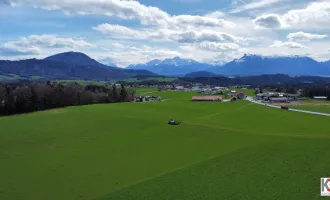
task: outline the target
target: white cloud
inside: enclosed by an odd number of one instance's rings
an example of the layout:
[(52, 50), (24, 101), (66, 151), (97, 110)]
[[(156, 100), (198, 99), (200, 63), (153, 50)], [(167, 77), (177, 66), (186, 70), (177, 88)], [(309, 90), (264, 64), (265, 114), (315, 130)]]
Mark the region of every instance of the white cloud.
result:
[(295, 41), (308, 41), (313, 40), (324, 39), (328, 37), (327, 35), (315, 34), (307, 33), (303, 32), (299, 31), (301, 32), (291, 33), (286, 37), (290, 40)]
[(101, 24), (99, 25), (93, 28), (93, 29), (98, 31), (105, 35), (115, 37), (131, 38), (140, 39), (144, 39), (148, 38), (150, 33), (146, 32), (148, 31), (136, 30), (123, 26), (119, 25), (107, 24)]
[(274, 41), (274, 43), (269, 47), (280, 47), (295, 48), (307, 48), (307, 47), (301, 44), (294, 42), (289, 42), (291, 41), (286, 42), (278, 41)]
[(8, 56), (29, 55), (37, 55), (41, 53), (41, 49), (44, 48), (72, 48), (70, 49), (77, 48), (90, 47), (94, 46), (88, 43), (83, 40), (77, 40), (70, 38), (65, 38), (59, 37), (55, 35), (31, 35), (27, 37), (23, 37), (16, 41), (10, 41), (5, 43), (0, 46), (0, 52), (4, 55)]
[(273, 14), (266, 14), (268, 15), (264, 15), (260, 16), (253, 20), (253, 21), (258, 27), (263, 28), (280, 28), (286, 25), (282, 22), (279, 15)]
[(172, 57), (178, 56), (182, 57), (182, 54), (177, 51), (168, 49), (169, 48), (152, 47), (145, 45), (136, 46), (130, 45), (125, 45), (121, 44), (122, 46), (118, 49), (115, 48), (99, 57), (100, 60), (110, 60), (114, 63), (120, 67), (125, 67), (131, 64), (144, 63), (154, 59), (164, 59)]
[[(245, 1), (240, 1), (242, 4), (242, 6), (240, 6), (230, 11), (230, 13), (237, 13), (253, 9), (263, 8), (264, 7), (269, 6), (276, 3), (280, 2), (280, 0), (262, 0), (260, 1), (254, 1), (250, 3), (246, 3)], [(236, 3), (237, 5), (237, 2)]]
[(172, 41), (180, 43), (192, 43), (208, 41), (213, 42), (225, 42), (240, 43), (245, 44), (252, 41), (257, 40), (254, 38), (245, 38), (236, 36), (226, 33), (208, 29), (198, 31), (196, 30), (181, 30), (159, 29), (133, 29), (126, 27), (118, 25), (106, 24), (101, 24), (92, 28), (108, 36), (118, 38), (125, 38), (141, 40), (157, 40)]
[(22, 48), (13, 44), (14, 43), (6, 43), (0, 46), (0, 54), (3, 56), (13, 56), (30, 55), (36, 55), (40, 54), (40, 49), (36, 47), (28, 47)]
[(227, 49), (218, 51), (219, 49), (216, 51), (212, 50), (212, 46), (211, 48), (201, 48), (200, 45), (196, 44), (190, 44), (192, 45), (188, 45), (180, 46), (180, 51), (186, 58), (190, 58), (201, 62), (216, 64), (228, 62), (234, 59), (239, 57), (245, 53), (242, 52), (246, 49)]
[(196, 46), (201, 49), (209, 51), (218, 52), (220, 52), (229, 51), (237, 50), (241, 47), (237, 44), (233, 43), (225, 43), (207, 42), (203, 42), (196, 45)]
[(216, 19), (224, 17), (225, 15), (226, 14), (220, 11), (215, 11), (210, 13), (209, 13), (205, 15), (205, 17), (214, 18), (218, 18)]
[(31, 36), (19, 38), (19, 40), (6, 43), (4, 44), (8, 44), (19, 47), (37, 47), (56, 48), (60, 48), (67, 47), (71, 48), (78, 47), (91, 47), (92, 45), (82, 40), (77, 40), (70, 38), (65, 38), (59, 37), (55, 35), (29, 35)]
[(207, 27), (226, 27), (228, 28), (236, 26), (234, 23), (221, 19), (211, 17), (187, 15), (170, 15), (156, 7), (146, 6), (137, 1), (127, 0), (83, 0), (85, 1), (77, 0), (14, 0), (9, 0), (12, 6), (31, 6), (36, 8), (40, 8), (48, 10), (60, 10), (67, 14), (86, 15), (98, 15), (115, 16), (124, 19), (130, 20), (135, 19), (139, 20), (141, 24), (145, 25), (163, 27), (178, 28), (194, 26)]
[(282, 15), (272, 14), (263, 15), (256, 18), (254, 21), (257, 25), (266, 28), (303, 28), (307, 29), (314, 28), (323, 28), (327, 29), (330, 28), (329, 24), (330, 18), (330, 1), (320, 1), (318, 2), (313, 2), (307, 5), (307, 7), (303, 9), (299, 9), (291, 10)]

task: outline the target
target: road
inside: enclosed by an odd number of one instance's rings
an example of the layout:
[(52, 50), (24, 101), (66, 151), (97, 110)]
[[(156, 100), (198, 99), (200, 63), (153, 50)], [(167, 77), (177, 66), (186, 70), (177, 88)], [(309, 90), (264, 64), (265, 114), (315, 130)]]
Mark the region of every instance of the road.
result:
[[(299, 112), (304, 113), (316, 115), (320, 115), (330, 117), (330, 114), (325, 113), (317, 112), (310, 111), (297, 109), (289, 108), (289, 111)], [(270, 105), (272, 104), (267, 104), (254, 100), (252, 96), (251, 98), (250, 96), (245, 99), (247, 100), (254, 103), (262, 105), (269, 107), (278, 108), (276, 109), (281, 109), (281, 107), (280, 106)]]

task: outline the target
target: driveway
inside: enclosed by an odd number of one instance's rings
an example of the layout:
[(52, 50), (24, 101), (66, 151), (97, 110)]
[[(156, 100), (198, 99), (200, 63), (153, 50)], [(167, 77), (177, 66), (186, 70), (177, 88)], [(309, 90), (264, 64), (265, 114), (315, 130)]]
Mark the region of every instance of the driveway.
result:
[[(305, 110), (296, 109), (290, 108), (289, 111), (299, 112), (304, 113), (316, 115), (320, 115), (330, 117), (330, 114), (318, 112), (309, 111)], [(247, 100), (254, 103), (269, 107), (277, 108), (278, 109), (282, 109), (280, 108), (282, 107), (269, 104), (266, 104), (259, 101), (253, 99), (253, 97), (250, 97), (250, 96), (245, 99)]]

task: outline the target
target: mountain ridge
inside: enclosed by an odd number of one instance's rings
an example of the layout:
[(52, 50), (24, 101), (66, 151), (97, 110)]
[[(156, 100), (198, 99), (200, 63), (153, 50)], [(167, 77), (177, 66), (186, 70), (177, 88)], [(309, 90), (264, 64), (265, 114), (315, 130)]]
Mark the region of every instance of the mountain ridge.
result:
[(136, 69), (145, 69), (161, 75), (183, 74), (182, 73), (188, 74), (194, 72), (203, 71), (212, 72), (212, 73), (230, 76), (235, 75), (249, 75), (276, 74), (301, 75), (314, 75), (319, 76), (330, 75), (330, 60), (325, 62), (319, 62), (307, 56), (301, 56), (297, 55), (289, 56), (281, 56), (277, 55), (273, 56), (263, 56), (256, 54), (244, 54), (243, 56), (221, 65), (215, 65), (207, 63), (198, 62), (190, 59), (189, 62), (182, 62), (182, 65), (168, 64), (163, 61), (174, 60), (179, 60), (184, 61), (188, 60), (175, 57), (171, 59), (155, 60), (150, 61), (144, 64), (131, 65), (127, 68)]
[(49, 79), (79, 79), (102, 80), (114, 80), (133, 77), (139, 75), (155, 75), (155, 74), (146, 70), (139, 70), (125, 69), (114, 67), (107, 66), (96, 61), (85, 54), (78, 52), (65, 52), (63, 53), (57, 54), (47, 57), (43, 59), (30, 59), (14, 61), (0, 60), (0, 74), (6, 75), (7, 74), (16, 74), (25, 77), (41, 77)]
[(136, 64), (130, 65), (125, 69), (145, 69), (154, 73), (162, 75), (181, 75), (183, 76), (188, 73), (199, 71), (203, 71), (209, 68), (213, 67), (213, 65), (196, 61), (191, 59), (185, 59), (178, 57), (174, 57), (172, 58), (167, 58), (163, 60), (155, 59), (143, 64)]

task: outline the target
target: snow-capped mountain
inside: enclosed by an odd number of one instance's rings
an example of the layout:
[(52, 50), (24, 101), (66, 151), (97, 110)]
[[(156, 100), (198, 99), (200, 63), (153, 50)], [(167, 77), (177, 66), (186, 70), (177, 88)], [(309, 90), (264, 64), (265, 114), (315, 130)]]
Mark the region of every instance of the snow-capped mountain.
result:
[(190, 59), (183, 59), (179, 57), (175, 57), (173, 58), (169, 58), (162, 60), (153, 60), (148, 62), (144, 64), (140, 64), (132, 65), (128, 66), (127, 69), (144, 69), (162, 75), (184, 75), (188, 73), (204, 70), (208, 69), (213, 66), (209, 64), (198, 62), (194, 60)]
[(230, 62), (224, 64), (220, 61), (214, 61), (206, 63), (203, 63), (188, 59), (183, 59), (178, 57), (165, 59), (166, 60), (153, 60), (144, 64), (130, 65), (127, 69), (144, 69), (160, 75), (181, 75), (201, 71), (208, 71), (217, 74), (232, 76), (233, 75), (241, 75), (243, 76), (269, 74), (285, 74), (294, 76), (299, 75), (304, 75), (325, 76), (330, 75), (330, 60), (326, 62), (318, 62), (311, 58), (306, 56), (265, 56), (250, 54), (246, 54), (240, 58), (235, 59)]
[(119, 67), (115, 64), (113, 62), (111, 58), (104, 58), (97, 61), (99, 61), (99, 62), (105, 65), (118, 68)]
[(277, 56), (265, 56), (246, 54), (242, 57), (234, 60), (226, 64), (221, 67), (215, 67), (211, 69), (211, 71), (218, 74), (229, 75), (252, 75), (271, 74), (275, 74), (300, 75), (317, 75), (315, 76), (330, 75), (330, 62), (322, 64), (316, 61), (309, 57), (305, 56), (283, 56), (285, 57)]

